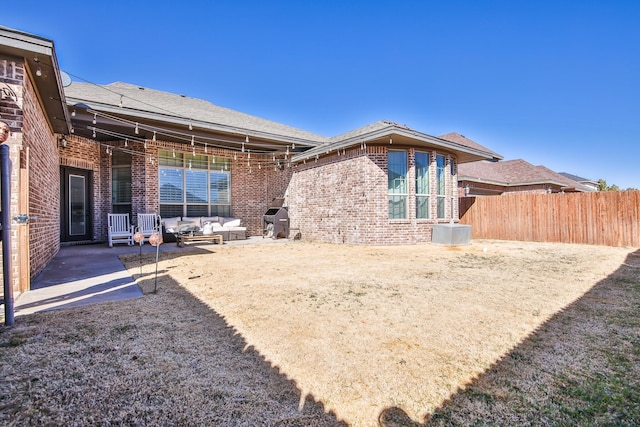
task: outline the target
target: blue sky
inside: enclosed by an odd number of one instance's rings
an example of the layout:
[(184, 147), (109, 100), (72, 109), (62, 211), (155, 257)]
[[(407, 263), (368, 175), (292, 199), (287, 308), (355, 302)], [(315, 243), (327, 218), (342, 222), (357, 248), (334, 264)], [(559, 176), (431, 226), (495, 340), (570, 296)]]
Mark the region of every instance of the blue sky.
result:
[(623, 188), (640, 188), (640, 0), (578, 1), (196, 1), (112, 1), (106, 2), (21, 0), (20, 7), (3, 8), (0, 24), (54, 40), (60, 67), (77, 79), (102, 84), (120, 81), (208, 100), (212, 103), (331, 137), (378, 120), (392, 120), (434, 136), (456, 131), (503, 155), (506, 160), (521, 158), (533, 164), (595, 180), (602, 178)]

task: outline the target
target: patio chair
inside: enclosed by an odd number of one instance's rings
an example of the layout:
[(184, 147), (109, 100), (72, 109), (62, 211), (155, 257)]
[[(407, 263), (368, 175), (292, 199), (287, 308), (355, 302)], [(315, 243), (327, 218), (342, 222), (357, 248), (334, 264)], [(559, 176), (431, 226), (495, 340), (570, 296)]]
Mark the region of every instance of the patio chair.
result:
[(161, 221), (160, 216), (154, 213), (148, 214), (137, 213), (137, 230), (143, 233), (144, 237), (144, 241), (148, 241), (148, 238), (154, 233), (161, 233)]
[(113, 247), (113, 244), (118, 243), (126, 243), (130, 246), (133, 245), (133, 236), (134, 232), (129, 220), (129, 214), (116, 214), (108, 213), (108, 241), (109, 247)]

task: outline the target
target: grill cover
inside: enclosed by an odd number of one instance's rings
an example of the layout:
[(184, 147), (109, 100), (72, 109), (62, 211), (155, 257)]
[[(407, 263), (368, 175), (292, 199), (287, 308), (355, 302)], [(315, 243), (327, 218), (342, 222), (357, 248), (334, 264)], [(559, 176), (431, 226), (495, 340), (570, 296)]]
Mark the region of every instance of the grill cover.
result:
[(286, 207), (269, 207), (263, 216), (263, 236), (271, 237), (275, 239), (281, 237), (288, 238), (290, 225), (289, 222), (288, 211)]

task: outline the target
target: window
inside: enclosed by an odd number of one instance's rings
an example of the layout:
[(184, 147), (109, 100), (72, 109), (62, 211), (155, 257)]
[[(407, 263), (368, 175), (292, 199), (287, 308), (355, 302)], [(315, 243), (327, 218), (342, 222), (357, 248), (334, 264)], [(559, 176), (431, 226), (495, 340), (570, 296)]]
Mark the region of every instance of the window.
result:
[(407, 184), (407, 152), (390, 150), (388, 153), (388, 189), (389, 219), (405, 219), (407, 216), (407, 197), (408, 193)]
[(132, 182), (131, 173), (131, 154), (117, 150), (113, 152), (112, 159), (112, 213), (127, 213), (131, 216), (132, 193), (131, 186)]
[(436, 155), (436, 179), (437, 201), (437, 218), (445, 218), (446, 189), (445, 184), (446, 163), (445, 156), (441, 155)]
[(230, 216), (230, 184), (229, 159), (211, 156), (185, 154), (166, 151), (159, 151), (159, 175), (160, 215), (164, 217), (187, 216)]
[(429, 205), (430, 199), (429, 172), (430, 158), (429, 153), (420, 152), (416, 152), (415, 155), (416, 179), (416, 218), (429, 218)]

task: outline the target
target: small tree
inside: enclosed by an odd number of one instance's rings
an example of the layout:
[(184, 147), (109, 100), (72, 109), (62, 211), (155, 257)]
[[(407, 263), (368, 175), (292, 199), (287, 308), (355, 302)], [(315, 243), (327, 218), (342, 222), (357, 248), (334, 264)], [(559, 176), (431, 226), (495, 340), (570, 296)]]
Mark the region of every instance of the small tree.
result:
[[(621, 191), (621, 190), (616, 184), (610, 185), (612, 186), (607, 185), (607, 184), (606, 180), (602, 179), (602, 178), (598, 180), (598, 190), (601, 191)], [(627, 190), (634, 190), (634, 188), (627, 188)]]

